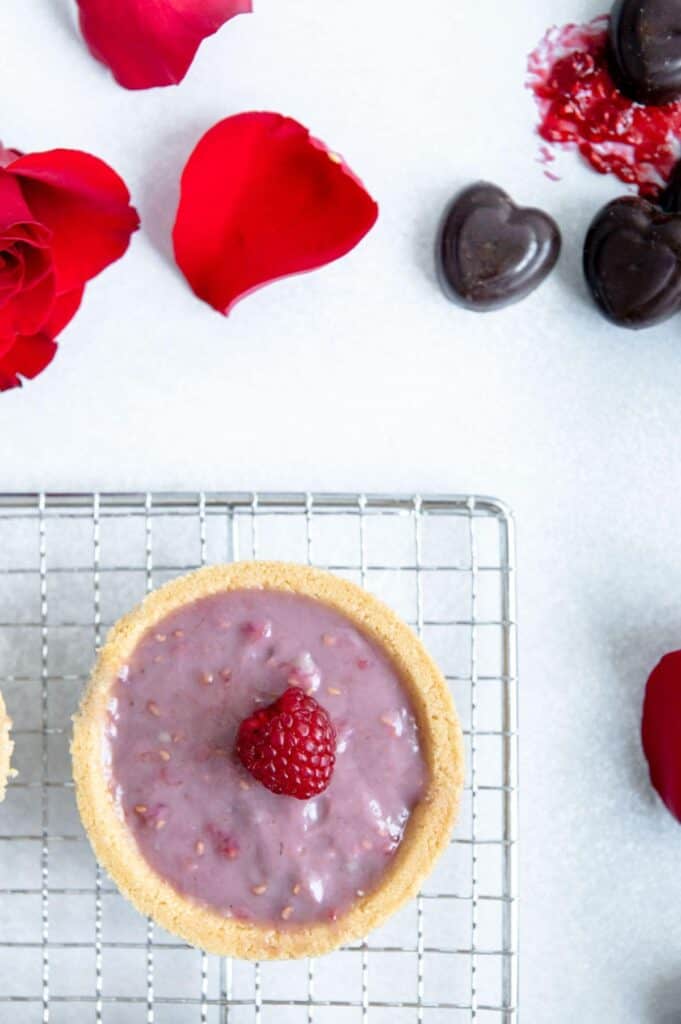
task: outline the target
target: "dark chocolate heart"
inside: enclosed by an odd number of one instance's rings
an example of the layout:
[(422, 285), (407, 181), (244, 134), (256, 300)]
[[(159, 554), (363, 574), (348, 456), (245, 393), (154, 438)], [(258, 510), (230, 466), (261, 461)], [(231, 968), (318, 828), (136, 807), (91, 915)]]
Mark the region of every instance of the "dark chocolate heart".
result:
[(662, 322), (681, 310), (681, 215), (662, 212), (646, 200), (632, 196), (614, 200), (605, 206), (592, 221), (584, 245), (584, 273), (593, 296), (602, 313), (615, 324), (634, 329), (644, 328)]
[(537, 209), (517, 207), (505, 192), (490, 183), (478, 182), (459, 194), (447, 209), (438, 236), (436, 254), (438, 273), (443, 289), (448, 297), (470, 309), (481, 311), (493, 310), (520, 300), (536, 288), (552, 270), (560, 253), (561, 239), (558, 227), (548, 215)]
[(617, 0), (611, 11), (609, 35), (611, 69), (617, 86), (625, 95), (638, 102), (646, 104), (665, 104), (681, 97), (681, 3), (677, 0)]

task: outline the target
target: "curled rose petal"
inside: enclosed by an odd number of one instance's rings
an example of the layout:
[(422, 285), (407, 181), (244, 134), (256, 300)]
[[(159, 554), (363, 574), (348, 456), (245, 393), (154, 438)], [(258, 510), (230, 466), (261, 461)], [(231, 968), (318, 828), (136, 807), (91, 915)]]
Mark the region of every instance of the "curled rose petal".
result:
[(0, 140), (0, 168), (6, 167), (20, 156), (22, 155), (19, 151), (9, 148), (4, 147), (4, 146)]
[(0, 170), (0, 230), (5, 231), (18, 224), (33, 223), (35, 220), (16, 180), (3, 170)]
[(21, 386), (21, 377), (32, 379), (45, 369), (53, 359), (57, 349), (57, 343), (43, 333), (32, 337), (17, 337), (8, 351), (0, 357), (0, 392)]
[(21, 336), (11, 339), (4, 348), (0, 340), (0, 392), (22, 386), (20, 377), (32, 379), (45, 369), (55, 356), (58, 345), (53, 339), (71, 320), (79, 308), (84, 292), (83, 287), (58, 297), (55, 301), (48, 321), (45, 325), (42, 332), (31, 337)]
[(40, 330), (53, 303), (55, 292), (53, 263), (49, 247), (50, 231), (37, 222), (15, 178), (0, 168), (0, 353), (17, 334), (30, 335)]
[(93, 56), (109, 66), (117, 81), (126, 88), (137, 89), (177, 84), (184, 78), (202, 41), (219, 30), (227, 21), (238, 15), (252, 11), (252, 0), (78, 0), (81, 31)]
[(379, 208), (344, 162), (296, 121), (275, 113), (256, 112), (237, 115), (219, 122), (203, 136), (190, 157), (182, 175), (181, 194), (173, 235), (176, 260), (196, 295), (226, 315), (239, 299), (261, 286), (276, 279), (317, 268), (345, 255), (363, 238), (376, 221)]
[(139, 217), (130, 203), (130, 196), (124, 181), (107, 164), (92, 155), (74, 150), (58, 149), (19, 157), (7, 167), (5, 173), (18, 179), (22, 193), (35, 219), (51, 231), (51, 248), (59, 294), (77, 288), (124, 254), (128, 247), (131, 235), (139, 226)]
[(681, 650), (665, 655), (651, 674), (647, 682), (643, 709), (642, 732), (643, 749), (649, 765), (651, 782), (672, 814), (681, 822)]

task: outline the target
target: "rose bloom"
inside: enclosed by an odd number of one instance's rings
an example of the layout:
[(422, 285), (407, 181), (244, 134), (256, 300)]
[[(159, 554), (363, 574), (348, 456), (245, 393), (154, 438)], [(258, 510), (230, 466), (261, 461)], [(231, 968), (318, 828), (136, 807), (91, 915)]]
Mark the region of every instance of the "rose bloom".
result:
[(97, 158), (79, 151), (62, 149), (26, 155), (0, 147), (0, 391), (21, 386), (21, 378), (35, 378), (51, 361), (57, 349), (55, 338), (74, 316), (80, 304), (86, 282), (123, 254), (140, 222), (123, 180), (107, 165)]

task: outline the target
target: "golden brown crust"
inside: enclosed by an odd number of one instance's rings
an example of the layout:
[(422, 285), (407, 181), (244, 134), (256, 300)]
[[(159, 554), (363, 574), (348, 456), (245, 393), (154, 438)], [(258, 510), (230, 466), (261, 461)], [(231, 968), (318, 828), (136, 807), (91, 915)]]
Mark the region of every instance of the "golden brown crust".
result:
[[(285, 563), (245, 562), (205, 568), (172, 581), (153, 593), (114, 626), (100, 654), (74, 723), (72, 745), (73, 767), (79, 813), (99, 861), (138, 910), (184, 940), (211, 953), (254, 959), (282, 959), (319, 955), (368, 934), (415, 894), (449, 839), (462, 791), (464, 755), (461, 730), (445, 679), (412, 631), (386, 606), (354, 584), (313, 568)], [(146, 631), (178, 607), (219, 591), (257, 587), (299, 593), (324, 602), (345, 615), (388, 652), (412, 698), (430, 778), (426, 794), (412, 813), (403, 840), (380, 885), (358, 901), (334, 923), (319, 922), (279, 931), (274, 925), (237, 921), (181, 896), (151, 868), (140, 854), (111, 797), (103, 757), (103, 730), (109, 693), (118, 673)]]
[(8, 715), (2, 695), (0, 693), (0, 803), (5, 798), (8, 779), (16, 774), (11, 768), (11, 756), (14, 748), (14, 744), (10, 736), (10, 731), (12, 724), (11, 720)]

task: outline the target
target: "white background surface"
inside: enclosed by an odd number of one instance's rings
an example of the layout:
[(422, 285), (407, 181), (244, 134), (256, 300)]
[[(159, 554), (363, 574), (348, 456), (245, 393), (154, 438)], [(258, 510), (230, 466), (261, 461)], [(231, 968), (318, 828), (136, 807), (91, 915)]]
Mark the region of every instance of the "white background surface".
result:
[[(90, 285), (82, 311), (66, 332), (54, 366), (25, 389), (0, 396), (0, 484), (4, 489), (175, 488), (285, 488), (464, 491), (492, 492), (514, 506), (519, 526), (522, 745), (522, 1019), (535, 1024), (573, 1021), (668, 1024), (681, 1020), (681, 920), (678, 883), (681, 833), (649, 791), (638, 743), (639, 709), (646, 672), (665, 650), (680, 646), (678, 503), (681, 478), (681, 320), (636, 336), (602, 322), (587, 300), (578, 267), (582, 235), (598, 205), (623, 189), (581, 168), (570, 154), (560, 160), (561, 183), (547, 182), (536, 159), (531, 97), (523, 90), (525, 56), (551, 21), (579, 20), (602, 12), (593, 0), (402, 4), (382, 0), (258, 0), (256, 15), (237, 19), (206, 44), (180, 88), (128, 94), (92, 61), (74, 32), (68, 0), (4, 0), (0, 13), (2, 141), (29, 151), (67, 145), (105, 157), (126, 179), (144, 223), (127, 256)], [(380, 222), (360, 248), (336, 266), (265, 289), (242, 303), (227, 321), (196, 300), (168, 258), (180, 168), (201, 133), (221, 117), (248, 108), (270, 108), (296, 116), (345, 156), (381, 204)], [(432, 239), (442, 207), (454, 189), (482, 175), (554, 213), (565, 233), (564, 255), (551, 280), (529, 300), (502, 313), (478, 317), (447, 304), (433, 280)]]

